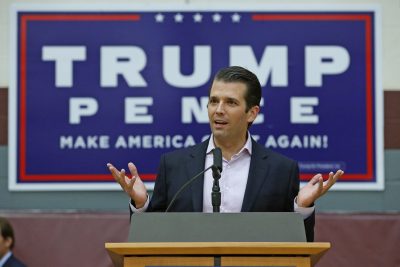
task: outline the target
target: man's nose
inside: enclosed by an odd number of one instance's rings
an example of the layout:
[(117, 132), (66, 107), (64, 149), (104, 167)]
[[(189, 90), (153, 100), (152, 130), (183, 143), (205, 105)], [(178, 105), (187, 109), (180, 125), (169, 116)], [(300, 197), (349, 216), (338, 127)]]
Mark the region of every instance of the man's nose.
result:
[(217, 106), (216, 111), (216, 113), (223, 113), (224, 111), (224, 105), (222, 101), (220, 101)]

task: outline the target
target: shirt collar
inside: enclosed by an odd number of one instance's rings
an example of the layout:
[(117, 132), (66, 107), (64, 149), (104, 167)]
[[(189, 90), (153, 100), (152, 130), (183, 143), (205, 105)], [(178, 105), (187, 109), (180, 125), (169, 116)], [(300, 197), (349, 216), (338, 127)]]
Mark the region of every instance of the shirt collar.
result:
[(9, 251), (3, 256), (4, 257), (0, 259), (0, 266), (3, 266), (7, 260), (11, 257), (12, 253), (13, 252)]
[[(249, 154), (250, 156), (252, 153), (252, 147), (251, 136), (249, 132), (247, 132), (247, 138), (246, 142), (242, 148), (241, 148), (237, 154), (238, 155), (244, 151), (247, 151)], [(206, 152), (207, 155), (210, 154), (215, 147), (213, 136), (213, 134), (211, 134), (209, 140), (208, 146)]]

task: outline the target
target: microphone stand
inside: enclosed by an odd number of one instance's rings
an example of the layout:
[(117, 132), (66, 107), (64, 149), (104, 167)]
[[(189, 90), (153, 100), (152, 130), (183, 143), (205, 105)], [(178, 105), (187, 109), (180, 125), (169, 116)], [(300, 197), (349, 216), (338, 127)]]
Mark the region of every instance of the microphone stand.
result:
[(212, 168), (214, 173), (214, 166), (212, 165), (199, 173), (188, 181), (176, 192), (167, 208), (166, 208), (165, 212), (169, 212), (169, 211), (173, 205), (177, 197), (178, 196), (179, 196), (182, 191), (195, 180), (208, 170)]
[(221, 174), (218, 168), (213, 165), (212, 168), (212, 173), (214, 180), (211, 195), (212, 204), (214, 213), (220, 212), (221, 200), (221, 194), (219, 184), (219, 180), (221, 176)]

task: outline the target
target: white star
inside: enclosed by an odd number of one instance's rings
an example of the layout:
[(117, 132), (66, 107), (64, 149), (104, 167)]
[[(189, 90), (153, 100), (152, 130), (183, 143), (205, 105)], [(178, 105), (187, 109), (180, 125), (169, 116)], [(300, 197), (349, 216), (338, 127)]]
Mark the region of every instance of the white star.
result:
[(222, 18), (222, 16), (218, 13), (216, 13), (212, 16), (213, 22), (221, 22)]
[(193, 15), (194, 22), (196, 23), (200, 23), (202, 20), (202, 15), (199, 13), (195, 13), (197, 14)]
[(234, 13), (231, 17), (232, 18), (232, 22), (235, 23), (239, 23), (241, 18), (241, 17), (238, 13)]
[(156, 16), (155, 14), (155, 18), (156, 22), (160, 23), (161, 21), (161, 24), (164, 20), (164, 15), (160, 13), (159, 12)]
[(183, 21), (184, 17), (181, 13), (178, 13), (174, 16), (175, 22), (180, 23)]

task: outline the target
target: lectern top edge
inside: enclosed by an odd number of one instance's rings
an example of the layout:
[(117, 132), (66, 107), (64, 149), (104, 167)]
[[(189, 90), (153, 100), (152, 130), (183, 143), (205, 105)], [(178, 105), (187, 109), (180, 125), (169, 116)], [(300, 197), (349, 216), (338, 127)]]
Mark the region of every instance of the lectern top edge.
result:
[(134, 213), (131, 218), (131, 225), (128, 240), (130, 242), (306, 242), (306, 238), (303, 218), (299, 214), (292, 212), (259, 212), (237, 213), (204, 213), (200, 212), (176, 213), (152, 213)]

